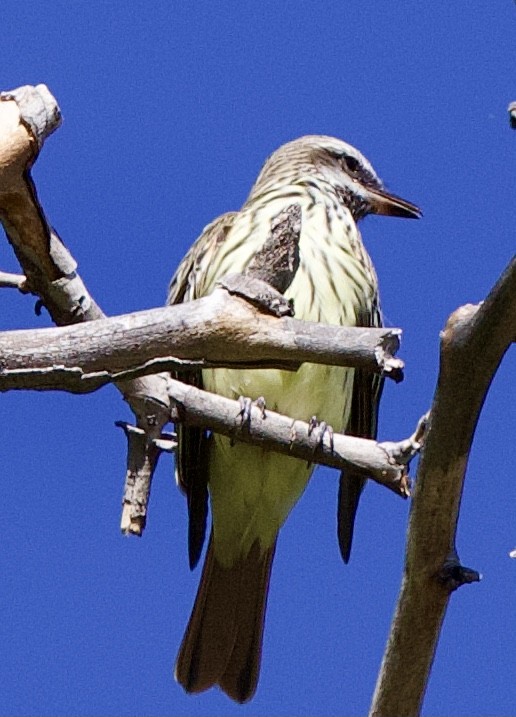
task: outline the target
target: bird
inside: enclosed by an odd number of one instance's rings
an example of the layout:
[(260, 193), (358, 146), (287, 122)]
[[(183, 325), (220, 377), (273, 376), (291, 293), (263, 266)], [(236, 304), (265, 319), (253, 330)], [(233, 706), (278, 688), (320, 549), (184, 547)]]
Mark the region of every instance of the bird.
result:
[[(260, 668), (265, 612), (271, 570), (279, 530), (305, 489), (314, 467), (302, 461), (180, 423), (177, 427), (176, 479), (187, 497), (189, 520), (188, 536), (190, 568), (199, 562), (205, 537), (209, 503), (211, 510), (211, 533), (196, 599), (177, 657), (174, 677), (188, 693), (199, 693), (216, 685), (239, 704), (249, 701), (256, 691)], [(310, 134), (284, 144), (269, 156), (240, 211), (227, 212), (207, 226), (183, 259), (170, 283), (167, 304), (177, 304), (209, 295), (224, 275), (245, 271), (270, 234), (271, 221), (295, 202), (301, 209), (298, 268), (284, 296), (293, 301), (295, 318), (332, 325), (382, 327), (377, 275), (356, 224), (369, 213), (419, 219), (419, 207), (387, 191), (369, 161), (354, 147), (338, 138)], [(297, 370), (217, 368), (178, 374), (180, 380), (230, 398), (263, 396), (267, 408), (300, 420), (315, 416), (340, 431), (375, 439), (382, 378), (358, 369), (304, 363)], [(355, 515), (365, 477), (342, 472), (339, 483), (337, 517), (338, 542), (344, 562), (349, 561)]]

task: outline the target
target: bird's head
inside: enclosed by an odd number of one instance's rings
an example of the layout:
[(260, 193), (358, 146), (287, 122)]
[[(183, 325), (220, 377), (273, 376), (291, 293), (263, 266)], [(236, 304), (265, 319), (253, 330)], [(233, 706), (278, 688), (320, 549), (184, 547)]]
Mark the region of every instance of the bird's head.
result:
[(290, 142), (281, 147), (268, 158), (260, 174), (255, 187), (269, 186), (279, 181), (297, 181), (314, 176), (329, 183), (341, 201), (351, 212), (356, 220), (370, 213), (411, 218), (421, 218), (421, 211), (417, 206), (385, 190), (382, 182), (369, 162), (357, 149), (341, 140), (332, 137), (319, 135), (308, 135)]

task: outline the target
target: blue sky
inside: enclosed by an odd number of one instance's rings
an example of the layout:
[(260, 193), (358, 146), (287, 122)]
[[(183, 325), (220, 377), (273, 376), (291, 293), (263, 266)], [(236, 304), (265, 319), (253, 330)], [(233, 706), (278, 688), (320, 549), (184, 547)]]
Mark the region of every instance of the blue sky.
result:
[[(229, 2), (70, 2), (22, 3), (4, 0), (0, 9), (0, 89), (45, 82), (59, 100), (65, 123), (46, 145), (33, 173), (48, 217), (71, 250), (94, 297), (109, 315), (162, 305), (170, 277), (191, 242), (211, 218), (241, 205), (265, 157), (283, 142), (307, 133), (333, 134), (362, 149), (391, 190), (421, 205), (425, 218), (417, 223), (371, 216), (361, 229), (379, 274), (386, 322), (404, 329), (402, 355), (407, 365), (405, 383), (385, 390), (379, 435), (386, 439), (406, 437), (431, 401), (438, 369), (438, 336), (450, 312), (463, 303), (480, 302), (514, 253), (516, 134), (509, 129), (505, 107), (515, 98), (516, 6), (512, 0), (365, 3), (360, 0)], [(172, 459), (163, 456), (153, 488), (148, 527), (142, 540), (122, 538), (118, 528), (126, 443), (113, 421), (131, 417), (116, 390), (110, 387), (91, 395), (12, 393), (1, 396), (2, 449), (0, 456), (2, 483), (0, 714), (52, 715), (337, 715), (367, 712), (400, 582), (409, 505), (375, 485), (369, 485), (361, 503), (351, 564), (341, 564), (335, 536), (336, 473), (319, 469), (282, 532), (274, 566), (266, 626), (261, 680), (254, 702), (240, 707), (215, 690), (189, 698), (172, 679), (172, 667), (197, 586), (198, 574), (187, 570), (185, 504), (174, 486)], [(516, 361), (514, 352), (506, 358), (492, 386), (477, 431), (466, 482), (458, 534), (458, 550), (464, 564), (482, 571), (483, 581), (452, 595), (426, 697), (424, 715), (512, 715), (516, 705), (514, 623), (515, 564), (507, 554), (515, 546), (514, 419)], [(2, 292), (1, 329), (47, 326), (48, 316), (34, 317), (32, 298)], [(18, 267), (6, 242), (0, 243), (0, 269), (15, 271)]]

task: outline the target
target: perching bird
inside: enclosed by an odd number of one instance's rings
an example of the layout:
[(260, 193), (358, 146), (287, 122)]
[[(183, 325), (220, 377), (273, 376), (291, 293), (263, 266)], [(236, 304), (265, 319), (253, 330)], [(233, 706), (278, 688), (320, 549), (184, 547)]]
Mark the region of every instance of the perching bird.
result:
[[(233, 699), (242, 703), (253, 697), (258, 679), (268, 585), (278, 532), (306, 486), (313, 469), (302, 461), (243, 443), (232, 444), (228, 438), (191, 427), (178, 426), (177, 479), (187, 495), (189, 514), (189, 551), (191, 567), (197, 563), (203, 546), (209, 493), (211, 504), (212, 530), (198, 593), (176, 663), (176, 678), (187, 692), (199, 692), (217, 684)], [(293, 202), (302, 207), (298, 270), (285, 296), (294, 300), (295, 318), (345, 326), (382, 326), (377, 278), (356, 223), (368, 213), (414, 218), (421, 216), (418, 207), (386, 191), (369, 162), (352, 146), (328, 136), (306, 136), (283, 145), (268, 158), (241, 211), (223, 215), (208, 226), (184, 258), (172, 280), (167, 301), (171, 304), (197, 299), (213, 291), (216, 281), (228, 273), (243, 272), (269, 235), (272, 219)], [(339, 430), (365, 437), (375, 437), (382, 381), (372, 374), (347, 368), (304, 363), (297, 371), (218, 369), (183, 375), (179, 378), (230, 398), (263, 396), (269, 409), (304, 421), (314, 416)], [(340, 549), (345, 562), (349, 559), (355, 514), (364, 478), (342, 473), (339, 486), (338, 533)]]

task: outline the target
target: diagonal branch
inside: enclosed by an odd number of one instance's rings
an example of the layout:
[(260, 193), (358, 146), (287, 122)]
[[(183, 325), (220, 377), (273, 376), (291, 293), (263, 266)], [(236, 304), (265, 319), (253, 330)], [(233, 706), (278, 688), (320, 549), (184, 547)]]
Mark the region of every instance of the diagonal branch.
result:
[(455, 538), (461, 497), (469, 453), (481, 409), (491, 382), (506, 351), (516, 337), (516, 259), (513, 259), (484, 302), (478, 305), (468, 305), (456, 310), (450, 317), (441, 337), (440, 373), (430, 416), (430, 423), (419, 467), (409, 521), (405, 568), (402, 584), (370, 712), (375, 717), (419, 715), (436, 648), (441, 626), (451, 592), (462, 584), (480, 579), (476, 572), (461, 566), (455, 548)]
[(307, 461), (341, 469), (351, 467), (355, 471), (370, 477), (404, 498), (409, 497), (409, 482), (407, 474), (407, 464), (421, 448), (421, 430), (409, 439), (396, 443), (379, 443), (373, 440), (331, 433), (324, 433), (321, 441), (309, 424), (265, 409), (260, 405), (251, 405), (249, 414), (244, 417), (244, 412), (239, 402), (207, 392), (175, 380), (170, 380), (169, 390), (172, 406), (172, 420), (210, 429), (236, 440), (250, 443)]
[[(90, 295), (77, 272), (77, 265), (60, 238), (50, 225), (39, 202), (30, 171), (46, 138), (59, 126), (61, 119), (59, 108), (55, 100), (44, 85), (28, 86), (0, 94), (0, 218), (10, 243), (23, 269), (26, 279), (22, 286), (23, 290), (36, 295), (49, 312), (54, 322), (60, 326), (97, 320), (104, 317), (103, 312)], [(117, 383), (118, 387), (136, 415), (137, 423), (149, 438), (149, 449), (168, 419), (168, 412), (165, 376), (149, 376)], [(141, 532), (146, 518), (139, 513), (133, 521), (131, 515), (123, 517), (131, 532)]]

